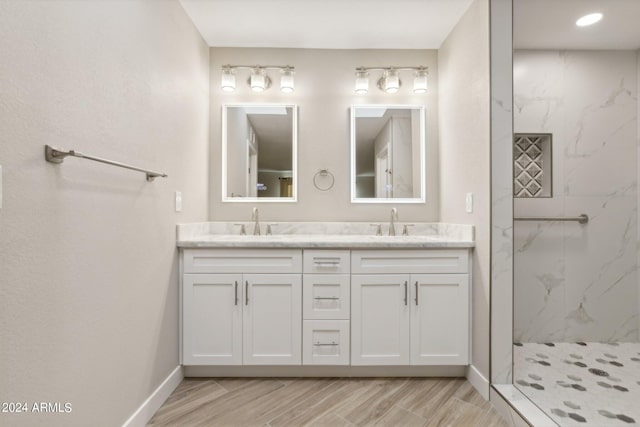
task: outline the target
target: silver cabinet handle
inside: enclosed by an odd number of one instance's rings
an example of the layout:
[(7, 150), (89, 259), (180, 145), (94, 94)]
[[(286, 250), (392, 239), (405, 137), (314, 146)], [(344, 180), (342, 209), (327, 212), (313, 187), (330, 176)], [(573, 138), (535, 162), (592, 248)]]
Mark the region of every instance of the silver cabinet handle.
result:
[(337, 297), (314, 297), (314, 300), (338, 300), (341, 298)]
[(404, 283), (404, 302), (405, 306), (408, 305), (408, 283), (406, 280)]
[(234, 298), (235, 302), (234, 305), (238, 306), (238, 283), (239, 282), (235, 281), (234, 292)]
[(339, 265), (340, 263), (340, 259), (338, 258), (318, 258), (314, 259), (314, 264), (317, 265)]
[(339, 344), (334, 342), (328, 343), (322, 343), (318, 342), (313, 344), (315, 345), (313, 346), (338, 346)]
[(248, 281), (245, 281), (245, 305), (248, 305), (249, 299), (248, 286)]
[(416, 281), (415, 284), (415, 301), (416, 307), (418, 304), (418, 286), (418, 281)]

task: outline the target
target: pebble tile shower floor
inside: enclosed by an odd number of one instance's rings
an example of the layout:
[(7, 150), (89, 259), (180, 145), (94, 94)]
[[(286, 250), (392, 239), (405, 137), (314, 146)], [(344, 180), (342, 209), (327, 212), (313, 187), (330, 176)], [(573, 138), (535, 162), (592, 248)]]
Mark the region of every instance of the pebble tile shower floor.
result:
[(576, 343), (515, 343), (514, 348), (514, 380), (517, 387), (560, 426), (589, 426), (600, 427), (632, 425), (640, 422), (640, 343), (609, 343), (580, 342)]

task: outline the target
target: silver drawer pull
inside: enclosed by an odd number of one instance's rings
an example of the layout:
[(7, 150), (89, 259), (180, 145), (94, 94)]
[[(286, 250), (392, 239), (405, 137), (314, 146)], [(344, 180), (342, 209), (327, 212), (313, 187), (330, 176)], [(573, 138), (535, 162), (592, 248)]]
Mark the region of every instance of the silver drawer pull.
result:
[(315, 346), (339, 346), (339, 344), (334, 342), (328, 343), (322, 343), (318, 342), (313, 345)]
[(408, 305), (408, 283), (406, 280), (404, 283), (404, 304), (405, 306)]
[(341, 298), (337, 297), (314, 297), (315, 300), (338, 300)]
[(238, 306), (238, 283), (239, 282), (235, 281), (234, 292), (234, 301), (235, 301), (234, 305)]
[(333, 265), (331, 266), (339, 265), (341, 261), (337, 260), (333, 261), (329, 260), (314, 260), (314, 264), (319, 265), (317, 266), (328, 265)]

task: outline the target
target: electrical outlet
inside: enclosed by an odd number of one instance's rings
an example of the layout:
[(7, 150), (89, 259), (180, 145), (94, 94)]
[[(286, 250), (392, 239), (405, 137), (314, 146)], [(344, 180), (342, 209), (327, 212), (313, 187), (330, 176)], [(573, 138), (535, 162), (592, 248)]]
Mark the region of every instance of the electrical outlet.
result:
[(465, 201), (466, 205), (466, 212), (468, 213), (472, 213), (473, 211), (473, 193), (468, 193), (467, 192)]
[(182, 195), (180, 191), (176, 191), (175, 194), (175, 211), (178, 212), (182, 212)]

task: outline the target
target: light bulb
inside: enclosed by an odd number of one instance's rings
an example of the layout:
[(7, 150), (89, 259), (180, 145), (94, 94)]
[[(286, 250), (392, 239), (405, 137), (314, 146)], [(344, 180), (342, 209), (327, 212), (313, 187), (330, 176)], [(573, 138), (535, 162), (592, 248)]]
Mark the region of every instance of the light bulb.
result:
[(361, 70), (356, 72), (355, 93), (358, 94), (364, 94), (368, 93), (369, 81), (368, 74), (365, 70)]
[(235, 71), (230, 68), (223, 68), (221, 78), (221, 89), (225, 92), (232, 92), (236, 89), (236, 84)]
[(281, 91), (285, 93), (292, 93), (294, 90), (294, 71), (290, 68), (286, 68), (281, 70)]
[(262, 92), (266, 89), (267, 85), (267, 80), (266, 71), (261, 68), (254, 68), (251, 73), (250, 82), (250, 86), (253, 91), (258, 92)]
[(397, 93), (399, 89), (400, 83), (399, 74), (397, 70), (391, 69), (384, 72), (383, 81), (383, 88), (386, 93)]
[(427, 71), (422, 69), (418, 69), (420, 70), (416, 70), (414, 77), (413, 89), (414, 93), (421, 94), (426, 93), (428, 88), (427, 77)]
[(576, 25), (581, 27), (588, 26), (594, 24), (602, 19), (603, 15), (602, 13), (594, 13), (583, 16), (576, 21)]

